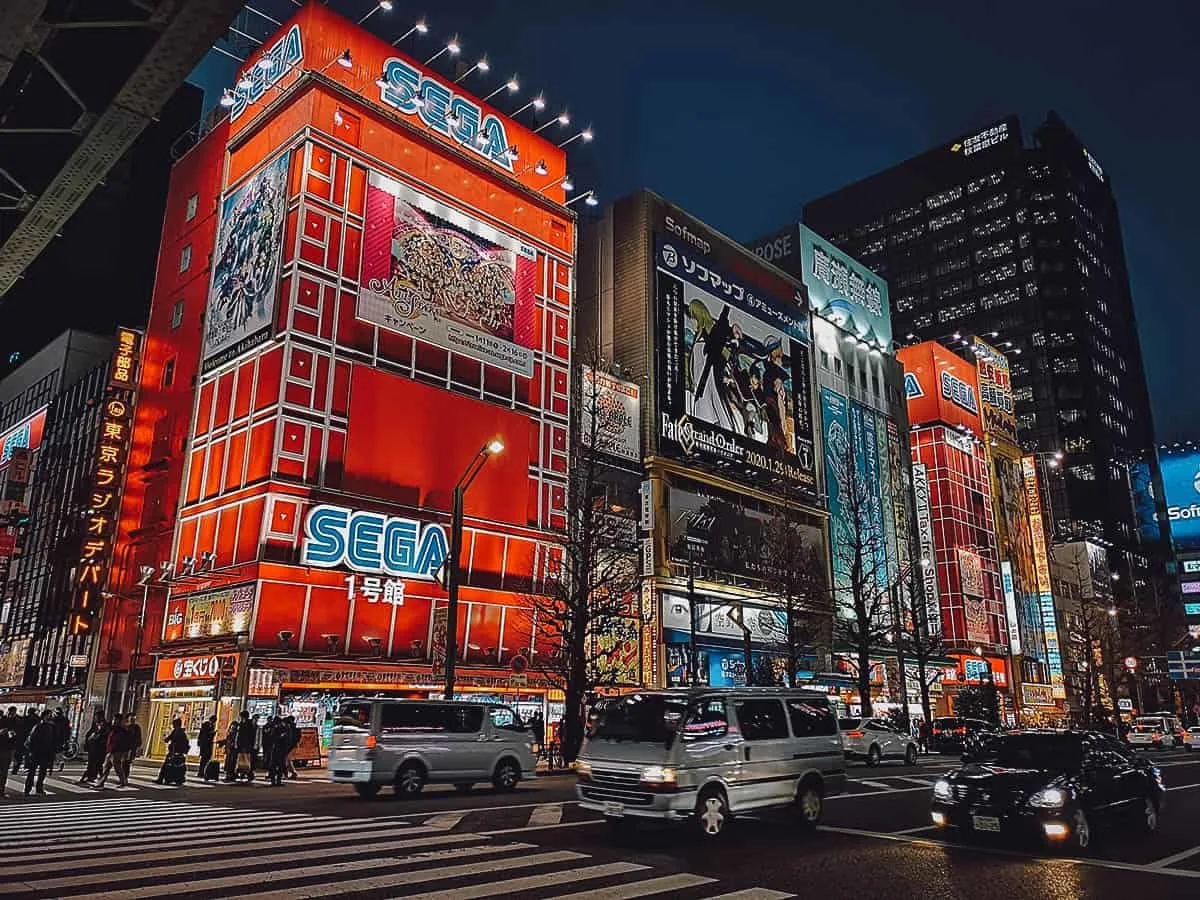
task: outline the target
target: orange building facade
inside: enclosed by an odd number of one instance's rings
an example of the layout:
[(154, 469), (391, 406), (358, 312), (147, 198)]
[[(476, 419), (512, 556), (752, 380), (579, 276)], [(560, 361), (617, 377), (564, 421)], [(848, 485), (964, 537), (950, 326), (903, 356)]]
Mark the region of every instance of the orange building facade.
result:
[(447, 597), (438, 579), (449, 544), (451, 496), (455, 483), (483, 445), (498, 437), (505, 450), (489, 457), (466, 498), (457, 642), (460, 691), (494, 694), (552, 717), (556, 697), (536, 665), (554, 650), (540, 643), (534, 602), (557, 532), (565, 523), (570, 348), (576, 231), (561, 185), (567, 171), (564, 151), (319, 4), (309, 3), (247, 61), (226, 118), (178, 163), (172, 180), (146, 346), (130, 464), (93, 694), (117, 697), (129, 679), (151, 726), (146, 744), (176, 714), (191, 732), (212, 712), (223, 722), (245, 706), (262, 715), (287, 708), (305, 729), (302, 757), (320, 758), (323, 727), (340, 697), (365, 692), (418, 697), (441, 691)]

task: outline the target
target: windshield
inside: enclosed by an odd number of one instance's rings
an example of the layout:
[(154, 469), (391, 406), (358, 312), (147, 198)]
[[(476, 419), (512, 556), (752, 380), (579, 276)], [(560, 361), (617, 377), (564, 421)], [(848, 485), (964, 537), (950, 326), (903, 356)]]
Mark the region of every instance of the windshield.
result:
[(974, 761), (980, 764), (1006, 768), (1041, 769), (1066, 772), (1078, 769), (1082, 758), (1082, 750), (1078, 738), (1060, 735), (1015, 735), (995, 738), (988, 746), (978, 753)]
[(850, 731), (858, 729), (863, 719), (855, 718), (843, 718), (838, 721), (840, 731)]
[(590, 735), (592, 739), (641, 742), (665, 742), (668, 736), (676, 732), (687, 706), (686, 698), (659, 694), (639, 693), (620, 697), (601, 699), (594, 708), (594, 721)]
[(1164, 725), (1164, 721), (1160, 719), (1140, 719), (1135, 721), (1133, 729), (1140, 732), (1145, 731), (1160, 731), (1165, 730)]

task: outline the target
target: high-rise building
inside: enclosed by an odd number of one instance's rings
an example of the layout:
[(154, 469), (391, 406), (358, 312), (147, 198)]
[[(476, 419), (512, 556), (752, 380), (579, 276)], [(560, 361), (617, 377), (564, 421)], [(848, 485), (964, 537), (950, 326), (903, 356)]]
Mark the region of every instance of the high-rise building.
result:
[(1008, 117), (805, 205), (804, 221), (889, 280), (896, 337), (899, 341), (938, 340), (964, 347), (974, 334), (989, 339), (1009, 356), (1020, 444), (1028, 452), (1036, 453), (1050, 500), (1053, 540), (1091, 539), (1111, 548), (1114, 569), (1126, 583), (1149, 588), (1149, 566), (1159, 547), (1139, 539), (1133, 509), (1131, 468), (1152, 455), (1152, 422), (1115, 198), (1109, 177), (1096, 158), (1053, 111), (1025, 145), (1017, 118)]

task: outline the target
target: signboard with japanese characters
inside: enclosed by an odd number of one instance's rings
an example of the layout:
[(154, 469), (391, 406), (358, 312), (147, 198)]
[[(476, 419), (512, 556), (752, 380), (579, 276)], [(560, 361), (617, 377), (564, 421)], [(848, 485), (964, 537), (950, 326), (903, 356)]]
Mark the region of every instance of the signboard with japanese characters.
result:
[(129, 450), (137, 370), (141, 347), (141, 334), (129, 329), (119, 329), (109, 382), (100, 410), (91, 480), (92, 488), (85, 511), (79, 564), (76, 570), (74, 598), (69, 623), (70, 632), (75, 635), (90, 634), (95, 625), (110, 565), (125, 471)]

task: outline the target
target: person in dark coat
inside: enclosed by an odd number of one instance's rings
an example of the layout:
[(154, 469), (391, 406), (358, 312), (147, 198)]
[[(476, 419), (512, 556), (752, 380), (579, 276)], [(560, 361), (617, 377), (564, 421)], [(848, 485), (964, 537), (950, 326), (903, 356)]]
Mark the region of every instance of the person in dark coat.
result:
[(106, 741), (106, 757), (103, 770), (94, 785), (98, 790), (103, 788), (110, 773), (115, 771), (119, 786), (124, 787), (127, 783), (127, 765), (134, 746), (131, 742), (133, 738), (130, 731), (131, 716), (127, 714), (118, 714), (109, 730)]
[(65, 751), (72, 734), (72, 729), (69, 721), (62, 707), (58, 707), (55, 711), (52, 721), (55, 730), (56, 746), (56, 754), (59, 754), (59, 768), (60, 773), (65, 767)]
[(257, 728), (255, 724), (250, 718), (248, 711), (243, 710), (239, 716), (236, 740), (236, 751), (239, 758), (237, 768), (242, 769), (243, 754), (249, 759), (249, 763), (246, 767), (248, 773), (247, 780), (252, 782), (255, 777), (253, 763), (253, 756), (256, 750), (257, 736)]
[(130, 775), (132, 765), (135, 759), (143, 755), (144, 749), (142, 728), (131, 712), (127, 717), (126, 726), (129, 733), (128, 739), (129, 751), (125, 759), (124, 774), (126, 783)]
[(92, 723), (84, 739), (84, 749), (87, 755), (87, 762), (85, 771), (79, 780), (80, 784), (94, 781), (99, 775), (103, 766), (107, 748), (107, 740), (109, 725), (102, 711), (97, 710)]
[(261, 756), (263, 766), (270, 776), (275, 741), (283, 736), (279, 727), (280, 721), (272, 714), (261, 729)]
[(292, 758), (301, 740), (301, 729), (297, 726), (295, 715), (287, 715), (284, 720), (287, 737), (287, 750), (285, 755), (284, 768), (286, 777), (293, 780), (297, 779), (298, 775)]
[(237, 719), (230, 721), (225, 738), (218, 743), (223, 747), (225, 755), (224, 766), (224, 781), (230, 783), (236, 781), (237, 767), (237, 744), (239, 724)]
[(5, 798), (7, 779), (14, 754), (20, 726), (20, 721), (16, 707), (10, 707), (6, 715), (0, 717), (0, 798)]
[(32, 729), (26, 739), (26, 762), (27, 772), (25, 786), (25, 796), (30, 795), (34, 791), (36, 777), (36, 793), (45, 795), (44, 784), (46, 775), (53, 766), (55, 755), (57, 751), (56, 731), (51, 712), (47, 709), (42, 715), (40, 720)]
[(534, 742), (537, 748), (537, 753), (540, 754), (544, 751), (545, 729), (545, 724), (543, 716), (540, 711), (536, 711), (532, 716), (530, 722), (530, 727)]
[(185, 758), (191, 747), (191, 742), (182, 726), (182, 720), (176, 717), (172, 722), (172, 730), (164, 739), (167, 746), (166, 756), (155, 783), (165, 784), (172, 763), (181, 763)]
[(204, 778), (206, 765), (212, 760), (215, 738), (216, 715), (212, 715), (202, 723), (198, 733), (199, 763), (199, 777)]
[(271, 717), (263, 729), (262, 740), (265, 760), (270, 784), (274, 786), (281, 786), (283, 782), (285, 763), (288, 750), (289, 733), (286, 724), (282, 718)]
[(35, 725), (39, 723), (39, 715), (33, 707), (28, 707), (20, 721), (20, 726), (18, 733), (17, 745), (14, 754), (12, 774), (18, 774), (23, 761), (27, 760), (25, 748), (26, 742)]

